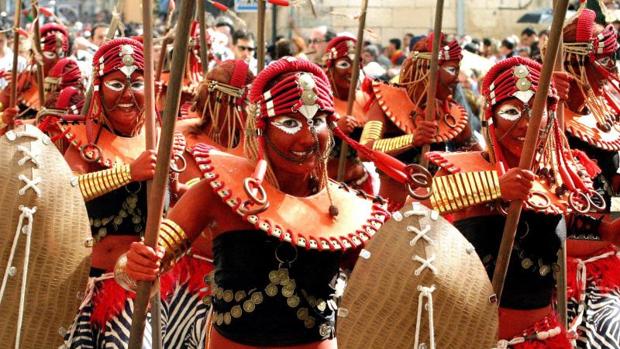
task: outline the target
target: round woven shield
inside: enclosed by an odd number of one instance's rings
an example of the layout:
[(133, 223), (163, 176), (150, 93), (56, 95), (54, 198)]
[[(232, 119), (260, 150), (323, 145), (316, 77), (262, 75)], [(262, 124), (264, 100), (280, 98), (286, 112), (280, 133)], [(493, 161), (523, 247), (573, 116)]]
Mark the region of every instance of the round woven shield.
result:
[[(90, 249), (85, 247), (85, 241), (90, 235), (87, 213), (79, 190), (70, 184), (72, 174), (66, 162), (50, 140), (34, 126), (24, 125), (0, 137), (0, 205), (2, 209), (2, 222), (0, 226), (0, 275), (3, 287), (0, 293), (0, 340), (2, 348), (13, 348), (18, 337), (20, 349), (41, 348), (56, 348), (62, 344), (62, 328), (67, 328), (72, 322), (80, 303), (79, 293), (84, 289), (88, 275)], [(20, 304), (23, 317), (20, 325)]]
[[(338, 314), (337, 333), (339, 348), (350, 349), (418, 348), (485, 349), (492, 348), (497, 342), (496, 337), (498, 322), (497, 305), (491, 301), (494, 297), (492, 287), (484, 268), (472, 245), (447, 221), (421, 204), (415, 203), (406, 206), (373, 237), (362, 251), (348, 283)], [(434, 347), (430, 344), (434, 337)], [(416, 344), (416, 330), (418, 339)]]

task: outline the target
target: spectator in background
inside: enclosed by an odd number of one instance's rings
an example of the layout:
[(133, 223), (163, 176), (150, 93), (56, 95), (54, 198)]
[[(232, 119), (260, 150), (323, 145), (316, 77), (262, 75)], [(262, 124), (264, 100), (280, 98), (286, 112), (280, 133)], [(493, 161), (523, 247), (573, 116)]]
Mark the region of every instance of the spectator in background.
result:
[(544, 29), (539, 32), (538, 37), (538, 43), (539, 53), (537, 58), (534, 58), (540, 62), (542, 62), (542, 59), (540, 53), (540, 49), (544, 47), (546, 47), (549, 36), (549, 30), (545, 29)]
[(499, 46), (500, 59), (503, 59), (515, 56), (515, 54), (514, 50), (516, 45), (514, 41), (509, 38), (505, 38), (501, 43), (500, 48)]
[(526, 47), (529, 48), (528, 58), (529, 57), (536, 59), (540, 57), (540, 52), (538, 35), (533, 29), (528, 27), (524, 29), (521, 33), (520, 41), (522, 47)]
[(402, 45), (405, 56), (410, 52), (410, 44), (412, 48), (411, 42), (414, 37), (415, 36), (411, 33), (406, 33), (403, 38)]
[(313, 62), (321, 66), (324, 66), (323, 58), (327, 44), (330, 40), (336, 37), (336, 33), (328, 28), (327, 26), (319, 26), (312, 29), (310, 36), (309, 43), (309, 51), (307, 54), (309, 59)]
[(296, 54), (295, 57), (303, 59), (308, 59), (308, 58), (305, 53), (307, 49), (306, 43), (305, 41), (302, 37), (298, 36), (294, 36), (291, 40), (292, 43), (295, 49)]
[[(389, 60), (384, 56), (380, 56), (380, 52), (377, 46), (372, 44), (369, 44), (363, 48), (361, 56), (361, 61), (362, 69), (365, 75), (374, 78), (380, 78), (384, 77), (390, 64)], [(379, 57), (384, 58), (387, 62), (383, 64), (379, 61)]]
[(390, 59), (392, 66), (400, 66), (405, 61), (406, 56), (401, 49), (401, 40), (397, 38), (393, 38), (389, 40), (389, 44), (386, 48), (386, 56)]
[(297, 53), (295, 45), (289, 40), (284, 38), (280, 38), (275, 44), (274, 55), (274, 59), (279, 59), (286, 56), (290, 56), (294, 57)]
[(108, 25), (109, 24), (100, 22), (93, 25), (91, 32), (90, 42), (93, 44), (98, 47), (102, 45), (105, 40), (107, 33), (108, 29)]
[(236, 59), (240, 59), (245, 61), (249, 66), (253, 74), (257, 75), (257, 61), (254, 57), (254, 53), (256, 50), (256, 46), (254, 36), (253, 34), (244, 30), (238, 30), (233, 33), (233, 51)]
[(521, 57), (526, 58), (530, 58), (531, 52), (529, 47), (520, 47), (516, 50), (516, 54)]

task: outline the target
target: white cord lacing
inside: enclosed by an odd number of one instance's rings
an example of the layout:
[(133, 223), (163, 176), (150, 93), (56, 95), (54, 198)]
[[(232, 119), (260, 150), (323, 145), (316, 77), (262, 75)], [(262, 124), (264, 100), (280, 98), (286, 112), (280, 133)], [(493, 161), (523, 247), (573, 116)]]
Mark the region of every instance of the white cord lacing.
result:
[[(417, 314), (416, 325), (415, 337), (414, 342), (414, 349), (419, 349), (421, 346), (419, 342), (420, 332), (422, 325), (422, 307), (428, 312), (430, 349), (435, 349), (434, 332), (433, 311), (433, 307), (432, 292), (436, 289), (435, 285), (430, 286), (432, 287), (427, 287), (419, 285), (416, 289), (421, 293), (419, 293)], [(426, 304), (423, 303), (426, 297)]]

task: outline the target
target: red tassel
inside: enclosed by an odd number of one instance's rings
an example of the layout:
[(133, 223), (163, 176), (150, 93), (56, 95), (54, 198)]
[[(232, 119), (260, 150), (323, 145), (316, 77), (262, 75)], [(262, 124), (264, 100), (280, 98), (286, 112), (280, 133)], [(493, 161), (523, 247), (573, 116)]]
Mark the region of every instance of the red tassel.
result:
[(365, 77), (363, 81), (361, 86), (361, 90), (369, 96), (368, 100), (363, 107), (363, 109), (366, 113), (369, 110), (373, 103), (375, 103), (377, 99), (372, 85), (373, 85), (373, 81), (370, 77)]
[(285, 7), (288, 7), (290, 5), (289, 1), (285, 0), (268, 0), (268, 2), (274, 5)]
[(595, 177), (601, 173), (601, 169), (598, 167), (597, 163), (589, 158), (586, 153), (580, 150), (576, 149), (572, 149), (573, 156), (577, 158), (584, 167), (590, 177)]
[(210, 0), (209, 2), (218, 9), (223, 12), (224, 12), (228, 11), (228, 7), (218, 2)]
[(45, 16), (49, 17), (53, 17), (55, 16), (52, 10), (48, 8), (44, 7), (39, 7), (39, 12)]

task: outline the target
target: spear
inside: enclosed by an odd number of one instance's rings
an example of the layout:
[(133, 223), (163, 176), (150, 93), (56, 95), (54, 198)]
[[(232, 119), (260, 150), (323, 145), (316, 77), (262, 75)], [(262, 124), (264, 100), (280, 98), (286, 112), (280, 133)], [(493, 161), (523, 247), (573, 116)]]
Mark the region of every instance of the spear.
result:
[(21, 0), (16, 0), (15, 6), (14, 21), (14, 26), (13, 59), (12, 64), (11, 79), (10, 100), (9, 107), (15, 107), (17, 104), (17, 72), (18, 68), (19, 46), (19, 31), (21, 16)]
[[(156, 123), (155, 118), (156, 116), (154, 99), (153, 56), (153, 30), (152, 15), (153, 9), (151, 0), (143, 0), (142, 5), (143, 25), (144, 31), (143, 36), (144, 62), (145, 98), (145, 126), (146, 148), (149, 150), (155, 149), (156, 141)], [(161, 328), (161, 308), (159, 293), (159, 279), (155, 280), (156, 290), (151, 300), (153, 307), (151, 314), (152, 330), (152, 342), (155, 349), (162, 349)], [(147, 199), (152, 192), (152, 181), (147, 181)]]
[(258, 0), (257, 7), (258, 5), (258, 9), (257, 16), (258, 14), (257, 27), (257, 73), (263, 70), (265, 65), (265, 37), (264, 39), (265, 24), (266, 0)]
[[(560, 322), (567, 328), (567, 273), (566, 275), (567, 269), (566, 261), (567, 255), (567, 247), (566, 240), (563, 240), (559, 251), (558, 252), (558, 264), (560, 265), (560, 269), (557, 273), (556, 277), (557, 283), (556, 289), (557, 295), (557, 310), (559, 314)], [(560, 38), (554, 64), (554, 71), (563, 71), (562, 46), (562, 32), (560, 32)], [(556, 111), (556, 116), (559, 126), (562, 131), (564, 130), (564, 103), (560, 102), (557, 106)], [(554, 8), (557, 9), (557, 0), (554, 0)]]
[[(113, 11), (112, 19), (111, 19), (108, 31), (106, 35), (105, 41), (108, 41), (114, 38), (116, 32), (122, 25), (118, 11), (118, 9), (124, 8), (124, 0), (118, 0), (116, 5)], [(81, 115), (86, 115), (90, 108), (92, 101), (93, 94), (92, 85), (87, 90), (83, 107), (81, 111)]]
[[(562, 27), (567, 10), (568, 0), (557, 0), (552, 23), (547, 50), (548, 54), (544, 57), (542, 70), (532, 109), (532, 115), (530, 119), (523, 148), (520, 159), (519, 168), (528, 170), (531, 169), (535, 153), (536, 144), (538, 143), (538, 132), (540, 128), (543, 112), (546, 105), (547, 96), (556, 57), (560, 43)], [(504, 283), (512, 251), (517, 228), (523, 204), (522, 200), (511, 201), (504, 229), (492, 282), (497, 299), (501, 300)]]
[(38, 90), (39, 102), (42, 109), (45, 104), (44, 81), (44, 75), (43, 66), (40, 59), (41, 59), (42, 55), (40, 39), (40, 14), (38, 4), (38, 0), (33, 0), (31, 4), (33, 15), (35, 19), (34, 21), (33, 38), (34, 43), (33, 48), (35, 55), (35, 60), (37, 69), (36, 74), (37, 82), (38, 86)]
[(198, 10), (198, 18), (200, 26), (200, 33), (199, 31), (200, 39), (200, 56), (203, 70), (204, 78), (205, 80), (208, 72), (208, 56), (207, 47), (206, 28), (205, 9), (205, 5), (204, 0), (198, 0), (197, 12)]
[[(362, 0), (361, 10), (358, 27), (357, 40), (355, 48), (355, 56), (353, 61), (352, 72), (347, 102), (346, 115), (352, 115), (353, 107), (355, 101), (360, 68), (360, 60), (362, 48), (368, 2), (368, 0)], [(348, 151), (348, 145), (346, 142), (342, 142), (339, 156), (337, 178), (340, 183), (344, 181), (345, 168)]]
[(166, 23), (164, 32), (164, 36), (162, 42), (158, 64), (155, 76), (155, 81), (160, 81), (162, 72), (163, 71), (164, 61), (166, 57), (167, 49), (170, 39), (169, 35), (172, 24), (173, 13), (176, 7), (173, 0), (169, 0), (168, 11), (166, 19)]
[[(440, 44), (443, 13), (444, 0), (438, 0), (436, 6), (434, 29), (434, 34), (432, 46), (432, 51), (429, 76), (429, 83), (427, 92), (425, 121), (431, 121), (435, 120), (435, 101), (438, 79), (439, 48)], [(420, 156), (420, 164), (424, 167), (428, 167), (428, 160), (425, 155), (430, 149), (430, 144), (425, 144), (422, 148)]]
[[(164, 202), (164, 195), (168, 177), (175, 123), (179, 108), (182, 82), (186, 63), (186, 54), (188, 47), (189, 31), (195, 4), (195, 1), (182, 1), (177, 26), (175, 43), (173, 49), (172, 66), (176, 68), (171, 71), (168, 93), (166, 95), (165, 107), (163, 115), (163, 124), (159, 142), (156, 169), (149, 198), (146, 228), (144, 241), (145, 245), (155, 248), (157, 243)], [(144, 330), (144, 324), (148, 304), (149, 294), (154, 283), (143, 281), (138, 283), (138, 285), (130, 335), (129, 349), (141, 349)]]

